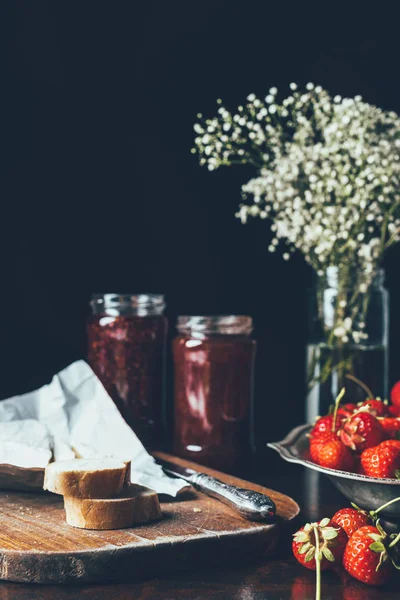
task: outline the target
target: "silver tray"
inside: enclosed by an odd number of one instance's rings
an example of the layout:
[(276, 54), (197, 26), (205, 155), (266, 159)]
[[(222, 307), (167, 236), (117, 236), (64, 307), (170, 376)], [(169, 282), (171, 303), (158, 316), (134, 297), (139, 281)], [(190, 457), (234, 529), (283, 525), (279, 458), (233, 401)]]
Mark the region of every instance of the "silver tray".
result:
[(284, 460), (302, 465), (307, 468), (320, 472), (329, 477), (336, 488), (348, 499), (364, 509), (373, 510), (394, 499), (399, 498), (398, 502), (381, 511), (381, 517), (391, 520), (400, 521), (400, 480), (394, 479), (378, 479), (359, 474), (325, 468), (311, 462), (309, 454), (309, 442), (306, 434), (311, 430), (312, 425), (301, 425), (292, 430), (282, 441), (267, 444), (267, 446), (277, 451)]

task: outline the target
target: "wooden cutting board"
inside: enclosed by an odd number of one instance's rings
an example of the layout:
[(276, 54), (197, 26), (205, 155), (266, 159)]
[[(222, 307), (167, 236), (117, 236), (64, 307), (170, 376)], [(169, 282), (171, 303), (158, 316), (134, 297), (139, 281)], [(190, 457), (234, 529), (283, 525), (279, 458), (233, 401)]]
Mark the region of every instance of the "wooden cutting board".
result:
[(281, 527), (299, 513), (299, 507), (293, 499), (277, 492), (168, 455), (160, 455), (167, 460), (203, 471), (228, 483), (268, 494), (277, 506), (277, 521), (271, 524), (250, 522), (222, 503), (197, 492), (189, 493), (177, 500), (161, 502), (163, 518), (159, 521), (124, 530), (94, 531), (76, 529), (66, 524), (62, 497), (45, 493), (0, 491), (0, 579), (19, 582), (63, 584), (126, 580), (138, 576), (154, 576), (189, 569), (198, 569), (204, 566), (228, 564), (270, 555), (277, 544)]

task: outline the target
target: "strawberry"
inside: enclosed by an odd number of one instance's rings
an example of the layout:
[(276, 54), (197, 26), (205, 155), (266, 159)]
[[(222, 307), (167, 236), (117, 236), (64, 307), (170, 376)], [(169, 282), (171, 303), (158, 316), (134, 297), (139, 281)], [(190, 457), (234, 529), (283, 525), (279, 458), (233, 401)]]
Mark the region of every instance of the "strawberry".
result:
[(355, 578), (364, 583), (370, 585), (383, 585), (390, 579), (393, 569), (387, 550), (387, 538), (381, 529), (371, 525), (367, 525), (360, 528), (352, 535), (347, 544), (343, 556), (343, 565), (347, 572)]
[(368, 410), (371, 414), (375, 416), (382, 417), (387, 414), (387, 400), (386, 404), (380, 399), (375, 399), (371, 398), (366, 400), (360, 404), (359, 408), (364, 408)]
[(390, 439), (382, 442), (381, 442), (380, 446), (383, 447), (394, 447), (399, 449), (400, 451), (400, 440), (398, 439)]
[(357, 405), (352, 403), (347, 403), (338, 407), (337, 415), (340, 415), (345, 418), (349, 417), (354, 412), (358, 409)]
[(393, 417), (400, 417), (400, 406), (394, 405), (389, 405), (388, 408), (388, 414)]
[(339, 434), (344, 444), (357, 452), (361, 452), (370, 447), (375, 446), (385, 439), (384, 432), (378, 420), (364, 409), (360, 409), (344, 422)]
[(373, 477), (384, 479), (396, 478), (396, 472), (400, 470), (400, 449), (397, 447), (392, 445), (388, 445), (383, 442), (383, 444), (364, 450), (361, 456), (361, 462), (364, 474)]
[(391, 401), (393, 405), (398, 406), (400, 407), (400, 381), (396, 382), (398, 383), (395, 383), (391, 390)]
[(313, 523), (308, 523), (298, 531), (294, 535), (292, 546), (293, 553), (298, 562), (307, 568), (313, 570), (317, 569), (316, 558), (320, 558), (320, 566), (321, 570), (333, 568), (336, 564), (340, 564), (348, 538), (344, 530), (338, 525), (329, 519), (325, 518), (320, 521)]
[(397, 432), (400, 432), (400, 418), (388, 417), (378, 417), (378, 420), (381, 426), (385, 433), (385, 437), (389, 437), (394, 438)]
[(310, 437), (310, 450), (311, 460), (315, 463), (319, 464), (319, 451), (322, 446), (329, 441), (333, 441), (338, 440), (337, 434), (329, 430), (324, 433), (320, 433), (315, 437)]
[(354, 463), (352, 454), (348, 447), (347, 448), (337, 436), (336, 439), (328, 439), (319, 445), (317, 455), (316, 463), (323, 467), (338, 470), (351, 472), (353, 468)]
[[(310, 437), (316, 437), (327, 432), (332, 431), (333, 421), (333, 415), (326, 415), (318, 418), (310, 432)], [(336, 424), (335, 431), (339, 428), (344, 417), (336, 417)]]
[(332, 518), (332, 522), (333, 521), (342, 527), (348, 536), (350, 538), (356, 530), (363, 526), (371, 524), (371, 519), (368, 513), (360, 509), (352, 508), (344, 508), (339, 510), (338, 510)]

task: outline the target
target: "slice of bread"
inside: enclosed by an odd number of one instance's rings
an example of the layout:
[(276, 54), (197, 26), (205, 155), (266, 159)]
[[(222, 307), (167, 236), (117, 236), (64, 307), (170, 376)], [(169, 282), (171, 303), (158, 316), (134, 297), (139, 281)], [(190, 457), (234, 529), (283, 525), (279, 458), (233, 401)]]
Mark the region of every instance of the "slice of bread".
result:
[(119, 497), (110, 499), (85, 499), (73, 497), (63, 497), (67, 523), (74, 527), (87, 529), (100, 530), (129, 528), (136, 524), (144, 523), (161, 517), (161, 511), (157, 493), (154, 491), (139, 485), (134, 484), (125, 489)]
[(73, 459), (65, 461), (57, 461), (48, 465), (45, 470), (44, 484), (43, 488), (57, 494), (79, 498), (101, 498), (105, 499), (117, 496), (122, 491), (126, 473), (127, 465), (124, 461), (120, 461), (116, 459)]

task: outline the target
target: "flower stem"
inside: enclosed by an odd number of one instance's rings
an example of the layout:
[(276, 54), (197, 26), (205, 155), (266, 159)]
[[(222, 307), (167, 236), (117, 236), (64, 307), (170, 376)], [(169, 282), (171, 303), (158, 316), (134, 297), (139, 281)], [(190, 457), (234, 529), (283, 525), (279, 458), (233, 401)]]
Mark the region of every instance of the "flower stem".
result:
[(314, 525), (315, 546), (316, 550), (315, 552), (316, 574), (316, 591), (315, 600), (321, 600), (321, 558), (320, 554), (319, 535), (318, 526)]
[(366, 393), (368, 398), (373, 398), (374, 396), (370, 388), (364, 383), (359, 379), (353, 375), (348, 373), (344, 376), (360, 386)]
[(370, 511), (370, 513), (373, 517), (374, 516), (384, 509), (398, 501), (400, 501), (400, 497), (396, 497), (398, 498), (393, 499), (390, 501), (381, 506), (377, 509), (373, 511)]

